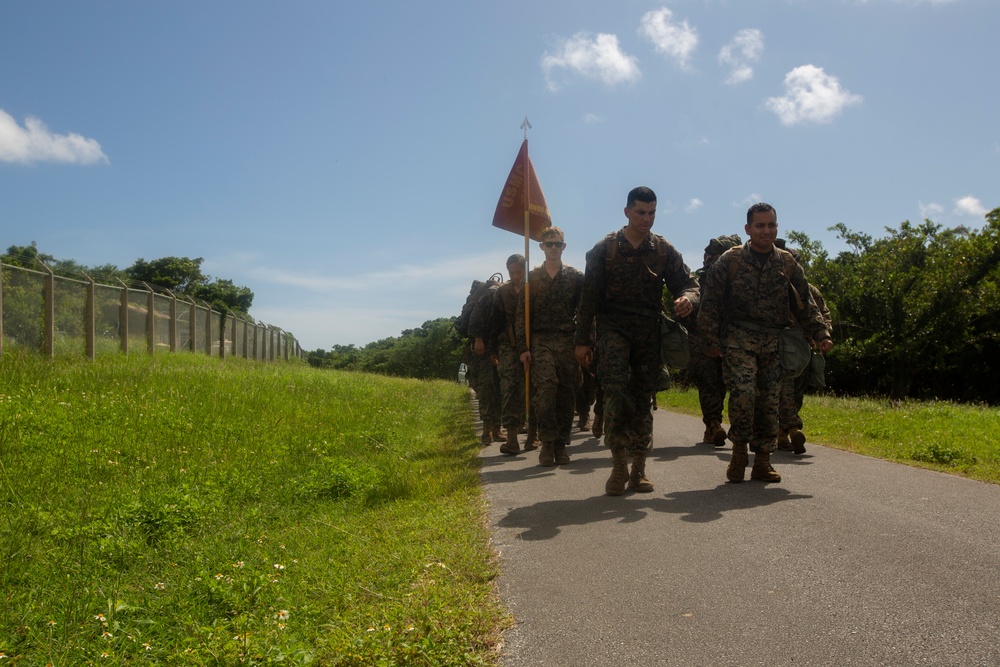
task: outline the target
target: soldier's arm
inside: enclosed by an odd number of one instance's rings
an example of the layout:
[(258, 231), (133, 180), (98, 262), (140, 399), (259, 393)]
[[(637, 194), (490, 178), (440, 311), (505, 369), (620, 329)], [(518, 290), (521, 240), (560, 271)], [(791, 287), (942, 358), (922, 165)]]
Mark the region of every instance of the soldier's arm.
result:
[(603, 241), (587, 252), (585, 269), (579, 304), (576, 315), (576, 330), (575, 341), (577, 346), (590, 346), (593, 339), (594, 320), (603, 294), (605, 279), (605, 243)]

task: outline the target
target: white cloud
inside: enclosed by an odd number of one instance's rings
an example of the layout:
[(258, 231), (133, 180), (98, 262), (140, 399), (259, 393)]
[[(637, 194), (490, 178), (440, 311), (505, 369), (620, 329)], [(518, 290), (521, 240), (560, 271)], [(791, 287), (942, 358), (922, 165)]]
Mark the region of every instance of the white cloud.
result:
[(753, 79), (753, 69), (752, 64), (758, 62), (764, 49), (764, 41), (762, 32), (757, 29), (741, 29), (734, 37), (732, 41), (721, 49), (718, 58), (720, 65), (730, 68), (730, 73), (726, 80), (726, 84), (737, 84)]
[(588, 125), (598, 123), (603, 121), (603, 118), (595, 114), (591, 113), (585, 113), (583, 119), (584, 123)]
[(593, 36), (585, 32), (581, 32), (568, 39), (562, 40), (555, 53), (544, 53), (541, 65), (548, 81), (548, 88), (553, 92), (560, 86), (552, 79), (553, 70), (566, 69), (591, 79), (596, 79), (608, 85), (634, 82), (642, 77), (635, 57), (624, 53), (621, 49), (616, 35), (603, 33)]
[(826, 123), (831, 121), (847, 107), (861, 103), (863, 98), (842, 88), (837, 78), (828, 74), (821, 68), (810, 64), (798, 67), (786, 74), (784, 81), (786, 91), (784, 96), (768, 98), (765, 103), (766, 107), (775, 113), (784, 125), (793, 125), (803, 123)]
[(923, 202), (918, 202), (918, 205), (920, 212), (921, 219), (928, 219), (944, 211), (944, 207), (936, 203), (930, 203), (925, 205)]
[(109, 161), (97, 141), (74, 133), (64, 135), (52, 134), (41, 120), (27, 116), (24, 127), (20, 126), (12, 116), (0, 109), (0, 162), (27, 164), (39, 162), (51, 162), (87, 165)]
[(685, 211), (689, 212), (693, 212), (699, 209), (703, 206), (703, 202), (698, 198), (692, 198), (685, 207)]
[(665, 7), (647, 12), (642, 18), (639, 34), (652, 42), (656, 51), (662, 53), (675, 60), (681, 68), (686, 69), (697, 45), (699, 40), (697, 31), (685, 21), (678, 22), (674, 21), (672, 11)]
[(956, 200), (954, 212), (957, 214), (981, 217), (986, 215), (987, 210), (980, 199), (971, 195), (967, 195)]

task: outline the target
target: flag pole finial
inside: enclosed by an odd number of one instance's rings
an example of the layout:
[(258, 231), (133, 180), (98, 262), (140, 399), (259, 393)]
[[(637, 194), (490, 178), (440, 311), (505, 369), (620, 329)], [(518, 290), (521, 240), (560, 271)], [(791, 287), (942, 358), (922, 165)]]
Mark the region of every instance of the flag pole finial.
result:
[(527, 140), (528, 136), (528, 130), (532, 128), (532, 127), (526, 115), (520, 127), (520, 128), (524, 130), (524, 139)]

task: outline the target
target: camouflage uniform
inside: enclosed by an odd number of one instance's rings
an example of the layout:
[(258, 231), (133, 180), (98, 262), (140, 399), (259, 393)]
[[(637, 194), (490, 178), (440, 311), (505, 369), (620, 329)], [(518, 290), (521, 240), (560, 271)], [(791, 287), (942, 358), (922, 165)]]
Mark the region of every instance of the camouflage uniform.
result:
[[(702, 288), (702, 301), (697, 323), (709, 349), (722, 349), (724, 379), (729, 391), (730, 440), (736, 445), (749, 445), (751, 451), (767, 454), (774, 451), (778, 425), (779, 392), (784, 376), (778, 350), (778, 333), (798, 318), (806, 332), (817, 341), (831, 336), (809, 292), (803, 271), (787, 252), (775, 247), (762, 263), (747, 243), (724, 253), (706, 274)], [(789, 284), (802, 296), (803, 310), (793, 315)], [(735, 270), (730, 280), (730, 263), (736, 263)], [(785, 275), (788, 266), (794, 267), (790, 276)]]
[[(698, 302), (698, 282), (691, 274), (678, 251), (661, 236), (652, 233), (635, 249), (624, 235), (622, 229), (602, 240), (587, 253), (585, 280), (577, 322), (576, 345), (590, 346), (596, 317), (597, 373), (603, 392), (603, 429), (607, 446), (613, 450), (646, 451), (652, 447), (652, 403), (661, 374), (660, 337), (662, 292), (664, 283), (675, 298), (687, 297), (695, 307)], [(608, 242), (616, 244), (614, 260), (608, 261)]]
[[(576, 327), (574, 319), (580, 300), (584, 277), (580, 271), (564, 264), (554, 278), (550, 278), (543, 264), (528, 274), (531, 336), (530, 348), (531, 356), (532, 411), (536, 417), (539, 441), (565, 445), (569, 443), (575, 411), (575, 392), (580, 379), (580, 369), (575, 357), (574, 334)], [(521, 353), (529, 350), (526, 337), (524, 299), (518, 301), (516, 331), (518, 348)]]
[[(780, 395), (779, 422), (779, 431), (786, 433), (792, 428), (803, 429), (803, 423), (799, 413), (803, 403), (805, 390), (809, 381), (809, 369), (807, 368), (798, 378), (786, 377), (782, 384)], [(826, 324), (828, 329), (832, 329), (832, 318), (824, 298), (819, 290), (811, 282), (808, 286), (810, 294)], [(811, 345), (815, 343), (814, 339), (810, 341)]]
[[(489, 444), (485, 434), (490, 433), (497, 440), (500, 427), (500, 382), (496, 367), (487, 350), (486, 354), (479, 356), (472, 350), (468, 364), (473, 373), (475, 385), (473, 387), (478, 397), (479, 411), (484, 433), (483, 444)], [(476, 304), (469, 321), (469, 332), (470, 342), (481, 337), (485, 342), (493, 338), (492, 323), (493, 295), (500, 287), (495, 285), (489, 288)]]
[(496, 336), (494, 340), (496, 353), (499, 358), (498, 372), (500, 383), (501, 407), (501, 424), (510, 432), (516, 433), (525, 423), (525, 369), (519, 358), (519, 352), (516, 342), (515, 326), (518, 303), (523, 301), (523, 292), (519, 293), (513, 283), (508, 280), (494, 293), (493, 304), (493, 317)]

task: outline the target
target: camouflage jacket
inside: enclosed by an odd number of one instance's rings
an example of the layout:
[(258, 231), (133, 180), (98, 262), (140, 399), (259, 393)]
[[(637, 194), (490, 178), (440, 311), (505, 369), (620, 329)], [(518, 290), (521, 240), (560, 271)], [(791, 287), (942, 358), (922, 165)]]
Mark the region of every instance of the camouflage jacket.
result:
[(493, 296), (499, 290), (499, 285), (492, 285), (481, 295), (474, 308), (469, 320), (469, 338), (473, 341), (477, 338), (482, 338), (487, 345), (489, 340), (495, 337), (495, 324), (493, 320)]
[(515, 327), (519, 301), (523, 303), (523, 292), (518, 292), (517, 287), (513, 282), (507, 281), (497, 290), (493, 293), (493, 320), (495, 336), (488, 344), (494, 351), (501, 345), (516, 347), (516, 340)]
[[(559, 333), (573, 335), (576, 330), (575, 316), (579, 306), (585, 275), (573, 267), (564, 264), (554, 278), (550, 277), (543, 264), (530, 271), (528, 275), (528, 281), (530, 308), (530, 324), (532, 333)], [(518, 299), (516, 326), (517, 347), (520, 353), (529, 350), (525, 328), (525, 313), (524, 298)]]
[[(664, 284), (674, 298), (687, 297), (696, 308), (699, 301), (699, 285), (684, 262), (680, 253), (661, 236), (652, 233), (635, 249), (625, 237), (622, 229), (596, 244), (587, 254), (584, 288), (577, 319), (576, 345), (592, 345), (595, 318), (614, 319), (626, 311), (633, 314), (638, 311), (658, 315), (662, 311), (663, 289)], [(615, 244), (615, 257), (609, 260), (608, 251), (609, 243)]]
[(749, 247), (749, 243), (725, 252), (705, 275), (697, 326), (708, 349), (721, 349), (720, 341), (733, 323), (745, 323), (761, 327), (775, 332), (798, 323), (813, 340), (819, 341), (830, 337), (830, 331), (811, 295), (803, 270), (785, 250), (774, 248), (762, 266)]

